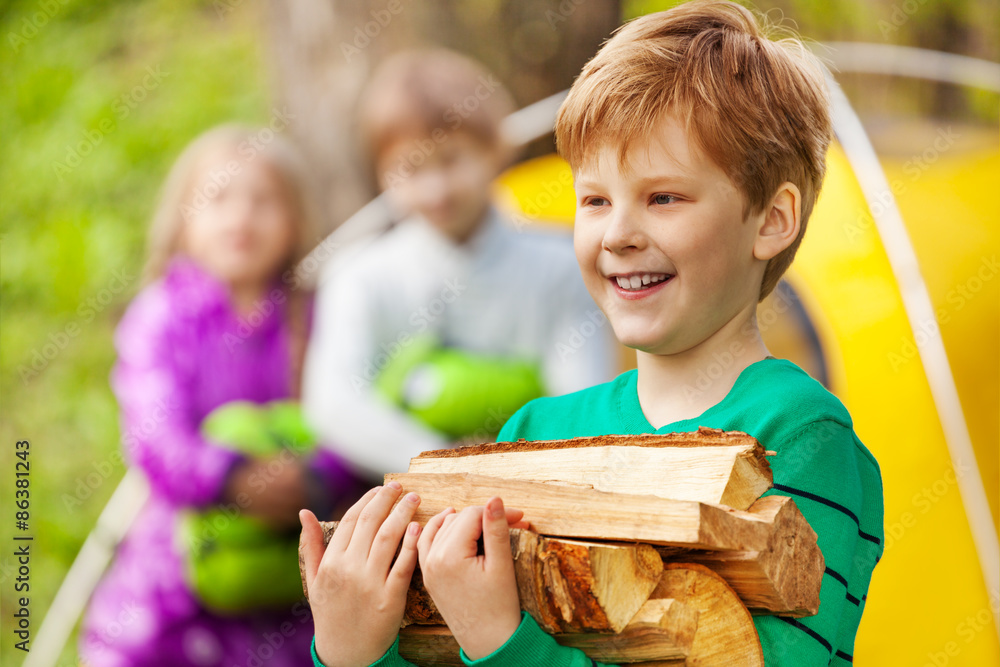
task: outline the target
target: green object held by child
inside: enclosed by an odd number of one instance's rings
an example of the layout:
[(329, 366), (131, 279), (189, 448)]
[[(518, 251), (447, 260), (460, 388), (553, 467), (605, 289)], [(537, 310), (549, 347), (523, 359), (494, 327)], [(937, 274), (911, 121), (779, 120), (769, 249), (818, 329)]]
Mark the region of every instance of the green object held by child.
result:
[[(185, 555), (185, 570), (192, 588), (206, 607), (219, 614), (238, 614), (257, 609), (278, 607), (292, 603), (303, 596), (297, 565), (298, 538), (296, 533), (279, 532), (258, 519), (241, 513), (237, 508), (217, 507), (206, 511), (186, 513), (181, 519), (180, 537)], [(316, 447), (317, 441), (306, 424), (297, 403), (292, 401), (277, 401), (265, 404), (236, 400), (219, 407), (202, 420), (201, 431), (204, 436), (219, 445), (256, 457), (272, 456), (285, 449), (297, 455), (308, 453)]]
[(537, 364), (519, 359), (493, 355), (484, 355), (442, 346), (433, 336), (417, 338), (399, 353), (385, 368), (375, 382), (376, 389), (392, 403), (401, 407), (425, 425), (451, 438), (458, 439), (469, 437), (485, 439), (495, 436), (506, 419), (527, 402), (545, 394)]

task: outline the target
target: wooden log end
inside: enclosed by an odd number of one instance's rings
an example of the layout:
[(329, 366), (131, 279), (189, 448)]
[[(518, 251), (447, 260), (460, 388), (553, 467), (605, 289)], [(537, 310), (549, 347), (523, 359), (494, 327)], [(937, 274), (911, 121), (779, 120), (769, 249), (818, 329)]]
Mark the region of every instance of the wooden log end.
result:
[(687, 661), (688, 665), (740, 665), (744, 667), (763, 667), (763, 653), (752, 617), (736, 593), (723, 578), (703, 565), (692, 563), (667, 563), (659, 584), (652, 595), (652, 599), (674, 599), (699, 612), (697, 629)]

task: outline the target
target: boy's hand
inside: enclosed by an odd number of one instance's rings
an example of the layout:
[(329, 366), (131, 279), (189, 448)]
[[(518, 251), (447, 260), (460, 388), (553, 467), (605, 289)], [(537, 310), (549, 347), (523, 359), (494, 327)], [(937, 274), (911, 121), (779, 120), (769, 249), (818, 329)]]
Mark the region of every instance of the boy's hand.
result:
[[(424, 584), (456, 640), (470, 659), (475, 660), (491, 654), (503, 645), (520, 626), (521, 613), (509, 540), (509, 526), (528, 527), (520, 520), (524, 513), (516, 510), (505, 510), (500, 498), (494, 497), (484, 507), (468, 507), (457, 514), (450, 508), (430, 519), (418, 541), (419, 558)], [(482, 535), (485, 555), (477, 555), (477, 541)]]
[[(328, 667), (369, 665), (382, 657), (395, 641), (403, 616), (408, 586), (417, 561), (416, 543), (420, 530), (419, 524), (410, 521), (419, 503), (417, 494), (409, 494), (389, 513), (401, 490), (399, 482), (391, 483), (368, 491), (342, 518), (324, 553), (322, 529), (313, 513), (307, 510), (300, 511), (306, 584), (315, 624), (317, 656)], [(402, 546), (398, 558), (391, 562), (402, 537)]]

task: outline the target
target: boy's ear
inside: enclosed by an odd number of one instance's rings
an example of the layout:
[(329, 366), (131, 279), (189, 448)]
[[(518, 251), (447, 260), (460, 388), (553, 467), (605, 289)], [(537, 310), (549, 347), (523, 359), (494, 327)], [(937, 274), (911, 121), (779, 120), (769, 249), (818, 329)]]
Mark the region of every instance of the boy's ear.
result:
[(765, 210), (762, 217), (753, 249), (754, 259), (770, 260), (791, 245), (798, 236), (800, 228), (801, 195), (797, 186), (790, 182), (784, 182), (779, 186), (775, 195), (770, 204)]

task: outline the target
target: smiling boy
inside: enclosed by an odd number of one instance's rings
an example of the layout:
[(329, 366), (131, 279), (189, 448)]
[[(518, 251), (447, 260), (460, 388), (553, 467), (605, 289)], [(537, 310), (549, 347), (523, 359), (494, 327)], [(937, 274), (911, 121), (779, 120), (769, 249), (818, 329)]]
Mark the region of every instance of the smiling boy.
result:
[[(574, 171), (577, 200), (574, 246), (585, 284), (621, 342), (637, 351), (637, 368), (607, 383), (564, 396), (535, 399), (516, 413), (498, 434), (499, 441), (564, 439), (583, 436), (694, 431), (700, 426), (747, 432), (772, 451), (773, 492), (792, 497), (817, 534), (826, 565), (818, 615), (800, 619), (763, 615), (754, 617), (766, 666), (845, 665), (853, 661), (853, 647), (873, 569), (883, 552), (883, 499), (879, 465), (855, 434), (850, 415), (840, 401), (793, 363), (770, 356), (756, 324), (756, 306), (774, 287), (794, 257), (822, 183), (831, 129), (822, 65), (796, 39), (770, 40), (752, 12), (732, 2), (696, 1), (627, 23), (585, 67), (559, 112), (556, 127), (557, 146)], [(580, 651), (559, 646), (519, 609), (507, 538), (507, 518), (499, 498), (482, 507), (440, 513), (429, 521), (418, 538), (416, 525), (405, 526), (417, 498), (388, 509), (401, 490), (387, 487), (370, 497), (357, 552), (367, 554), (375, 522), (387, 547), (371, 546), (369, 558), (381, 557), (403, 537), (402, 568), (419, 558), (424, 583), (461, 647), (465, 665), (592, 665)], [(379, 665), (403, 664), (384, 636), (365, 655), (381, 656)], [(317, 648), (335, 646), (326, 611), (317, 609)], [(313, 571), (347, 572), (329, 556), (313, 557)], [(319, 541), (318, 526), (306, 521), (303, 538), (308, 545)], [(478, 555), (475, 541), (482, 535), (486, 553)], [(703, 382), (711, 367), (713, 382)]]
[[(540, 440), (604, 434), (695, 431), (699, 426), (745, 431), (778, 454), (770, 458), (775, 484), (770, 492), (792, 496), (815, 530), (826, 562), (819, 615), (802, 619), (756, 616), (755, 620), (767, 665), (841, 664), (852, 661), (853, 645), (873, 569), (883, 550), (883, 501), (879, 465), (854, 432), (851, 417), (840, 401), (791, 362), (770, 357), (756, 323), (757, 304), (772, 290), (793, 259), (822, 184), (831, 129), (822, 65), (795, 39), (769, 40), (749, 10), (729, 2), (694, 2), (628, 23), (585, 68), (561, 109), (555, 130), (559, 150), (573, 168), (577, 198), (574, 244), (585, 284), (622, 343), (637, 350), (637, 368), (608, 383), (563, 397), (539, 399), (525, 406), (505, 426), (497, 440)], [(703, 383), (709, 367), (714, 381)]]

